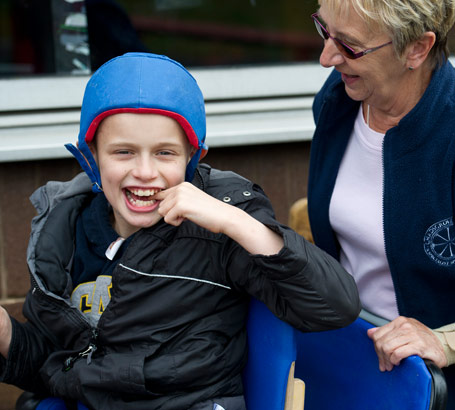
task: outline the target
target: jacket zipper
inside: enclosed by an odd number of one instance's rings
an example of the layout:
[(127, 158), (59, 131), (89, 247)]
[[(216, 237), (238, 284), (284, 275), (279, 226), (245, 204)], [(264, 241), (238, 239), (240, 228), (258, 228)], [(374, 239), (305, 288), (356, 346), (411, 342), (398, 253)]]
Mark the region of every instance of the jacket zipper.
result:
[(383, 178), (382, 187), (383, 191), (382, 198), (382, 214), (383, 212), (382, 221), (382, 226), (384, 242), (384, 247), (386, 259), (388, 263), (391, 277), (394, 288), (394, 295), (395, 303), (397, 307), (397, 311), (399, 312), (398, 302), (397, 298), (395, 278), (394, 278), (389, 260), (387, 249), (387, 245), (385, 233), (385, 143), (386, 133), (383, 140), (382, 145), (382, 169)]
[(82, 358), (87, 358), (87, 364), (90, 365), (93, 353), (95, 353), (98, 348), (97, 346), (98, 330), (96, 329), (92, 329), (92, 335), (89, 344), (86, 349), (78, 353), (74, 356), (69, 356), (64, 362), (63, 366), (62, 371), (65, 372), (69, 371), (74, 365), (76, 361)]
[[(91, 329), (91, 336), (89, 344), (85, 349), (78, 353), (74, 356), (70, 356), (64, 360), (62, 371), (66, 372), (72, 368), (77, 360), (84, 357), (87, 357), (87, 364), (91, 363), (92, 356), (98, 348), (97, 342), (98, 336), (98, 328), (92, 328), (83, 316), (77, 315), (78, 319), (84, 323), (87, 327)], [(51, 299), (55, 302), (53, 298), (46, 294), (39, 286), (36, 281), (33, 274), (31, 274), (31, 280), (33, 288), (32, 290), (32, 294), (38, 291), (42, 296)]]

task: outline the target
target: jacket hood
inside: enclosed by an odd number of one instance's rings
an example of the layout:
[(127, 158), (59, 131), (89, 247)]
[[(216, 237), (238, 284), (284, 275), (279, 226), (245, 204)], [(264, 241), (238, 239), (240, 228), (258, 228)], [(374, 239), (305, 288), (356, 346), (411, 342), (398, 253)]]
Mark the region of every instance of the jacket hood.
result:
[(207, 148), (204, 143), (206, 134), (205, 105), (202, 93), (196, 81), (182, 65), (166, 56), (147, 53), (127, 53), (105, 63), (93, 74), (86, 87), (81, 110), (80, 127), (78, 138), (78, 148), (71, 144), (64, 145), (76, 158), (81, 166), (91, 179), (93, 192), (98, 192), (102, 190), (99, 170), (89, 148), (88, 143), (92, 141), (99, 125), (103, 119), (110, 115), (123, 112), (140, 113), (153, 113), (168, 116), (176, 120), (184, 130), (191, 145), (197, 150), (188, 165), (186, 171), (186, 180), (191, 181), (199, 159), (205, 155)]

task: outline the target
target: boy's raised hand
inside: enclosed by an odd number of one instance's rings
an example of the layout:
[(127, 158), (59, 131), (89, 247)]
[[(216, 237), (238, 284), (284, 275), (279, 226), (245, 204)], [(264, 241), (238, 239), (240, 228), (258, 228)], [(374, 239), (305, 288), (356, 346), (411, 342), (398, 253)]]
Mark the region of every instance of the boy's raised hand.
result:
[(178, 185), (162, 191), (156, 194), (153, 199), (161, 200), (158, 211), (163, 217), (166, 223), (177, 226), (187, 219), (208, 230), (215, 233), (223, 232), (222, 227), (225, 223), (226, 216), (222, 213), (225, 210), (224, 203), (212, 197), (188, 182), (184, 182)]
[(198, 225), (214, 233), (223, 233), (230, 237), (237, 242), (249, 252), (255, 254), (271, 255), (279, 252), (284, 244), (282, 237), (274, 232), (239, 208), (225, 203), (207, 194), (188, 182), (184, 182), (178, 185), (155, 194), (154, 199), (161, 201), (158, 210), (163, 217), (166, 223), (177, 226), (185, 220), (189, 220)]

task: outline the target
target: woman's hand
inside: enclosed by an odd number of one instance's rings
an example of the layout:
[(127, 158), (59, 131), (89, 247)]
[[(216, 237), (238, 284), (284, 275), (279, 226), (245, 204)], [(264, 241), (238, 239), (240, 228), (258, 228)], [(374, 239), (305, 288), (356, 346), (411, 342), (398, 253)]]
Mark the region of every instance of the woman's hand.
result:
[(399, 317), (382, 327), (372, 328), (367, 331), (368, 336), (373, 340), (375, 349), (379, 360), (379, 367), (381, 371), (388, 371), (392, 370), (394, 365), (398, 365), (403, 359), (412, 355), (417, 355), (422, 358), (431, 360), (440, 368), (447, 366), (447, 359), (442, 344), (433, 331), (415, 319), (403, 317)]
[(11, 342), (12, 334), (12, 327), (11, 320), (7, 312), (4, 308), (0, 306), (0, 353), (3, 357), (7, 358)]

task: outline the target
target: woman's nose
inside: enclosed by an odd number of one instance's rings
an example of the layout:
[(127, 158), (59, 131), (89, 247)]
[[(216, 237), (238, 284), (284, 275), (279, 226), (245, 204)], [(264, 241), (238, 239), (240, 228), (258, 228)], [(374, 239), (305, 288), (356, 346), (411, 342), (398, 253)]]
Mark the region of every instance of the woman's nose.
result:
[(345, 61), (345, 57), (340, 52), (335, 44), (335, 40), (331, 38), (324, 41), (324, 47), (321, 53), (319, 61), (322, 66), (327, 68), (339, 65)]

